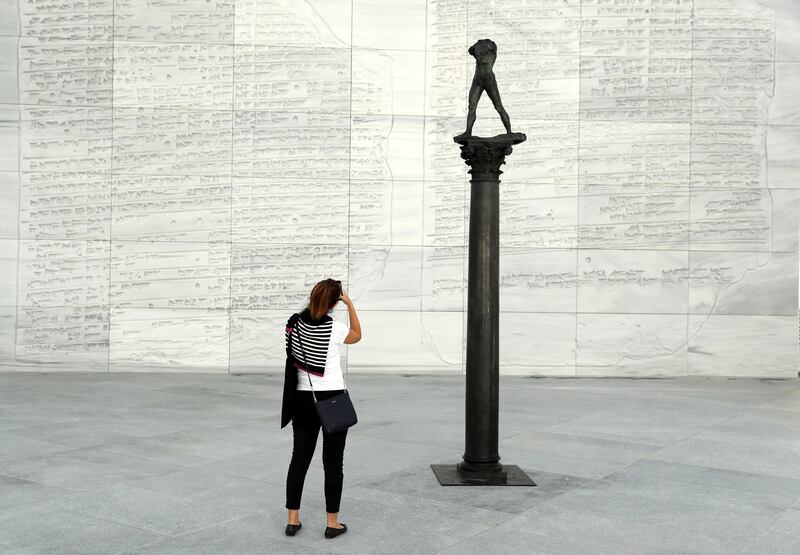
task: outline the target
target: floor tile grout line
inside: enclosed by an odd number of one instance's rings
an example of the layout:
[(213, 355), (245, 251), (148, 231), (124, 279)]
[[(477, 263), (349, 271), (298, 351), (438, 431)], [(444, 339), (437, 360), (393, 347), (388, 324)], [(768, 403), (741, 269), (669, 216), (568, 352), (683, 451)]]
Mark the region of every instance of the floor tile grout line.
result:
[(750, 409), (748, 408), (743, 408), (735, 412), (736, 413), (718, 420), (712, 424), (708, 425), (701, 429), (682, 437), (679, 439), (649, 455), (643, 457), (643, 459), (658, 460), (652, 458), (652, 455), (656, 455), (661, 452), (675, 447), (678, 444), (694, 438), (699, 435), (706, 433), (711, 429), (725, 423), (740, 417)]
[(799, 382), (792, 390), (784, 392), (780, 392), (776, 398), (764, 402), (760, 404), (753, 407), (756, 410), (776, 410), (774, 409), (767, 409), (761, 408), (766, 405), (771, 404), (790, 396), (796, 394), (800, 389), (800, 380), (796, 380)]
[[(629, 464), (619, 468), (600, 478), (591, 480), (590, 484), (599, 481), (603, 481), (617, 473), (626, 470), (635, 465), (643, 461), (662, 463), (666, 465), (687, 466), (704, 469), (711, 471), (727, 471), (736, 472), (744, 474), (751, 474), (765, 478), (778, 478), (800, 482), (800, 479), (787, 477), (781, 475), (761, 474), (743, 471), (732, 470), (720, 467), (715, 467), (686, 463), (675, 462), (658, 459), (651, 459), (648, 457), (643, 457)], [(721, 489), (735, 493), (747, 492), (756, 495), (765, 496), (769, 494), (715, 484), (709, 486), (715, 489)], [(696, 482), (682, 480), (675, 477), (666, 477), (660, 476), (652, 479), (658, 481), (673, 481), (689, 485), (696, 485)], [(589, 485), (589, 483), (580, 485), (573, 489), (580, 489)], [(798, 495), (795, 499), (800, 499), (800, 492)], [(635, 494), (626, 494), (629, 495), (637, 495)]]
[(127, 548), (121, 551), (114, 553), (127, 553), (131, 551), (137, 551), (145, 548), (158, 546), (163, 543), (190, 536), (208, 528), (228, 524), (246, 518), (250, 518), (254, 516), (264, 516), (255, 511), (251, 511), (241, 515), (220, 521), (197, 528), (185, 531), (178, 534), (166, 534), (150, 529), (137, 527), (129, 524), (102, 517), (92, 515), (92, 517), (119, 525), (127, 526), (138, 529), (138, 530), (156, 535), (160, 535), (164, 538), (155, 541), (146, 543), (133, 548)]
[[(57, 509), (73, 518), (80, 518), (88, 520), (95, 520), (120, 526), (137, 530), (141, 532), (145, 532), (152, 535), (161, 536), (166, 539), (172, 538), (173, 536), (169, 535), (149, 529), (144, 528), (131, 524), (121, 522), (94, 514), (81, 513), (81, 512), (74, 513), (58, 506)], [(2, 512), (0, 512), (0, 520), (2, 517)]]
[[(124, 485), (133, 486), (128, 482), (144, 479), (156, 478), (170, 473), (188, 470), (195, 467), (183, 467), (176, 470), (137, 478), (132, 480), (122, 479), (113, 483), (108, 483), (97, 486), (79, 490), (70, 490), (57, 486), (43, 482), (15, 476), (0, 472), (0, 476), (7, 476), (12, 478), (34, 483), (38, 485), (63, 490), (56, 495), (0, 509), (0, 519), (2, 519), (3, 512), (15, 509), (18, 507), (27, 507), (31, 510), (36, 510), (36, 505), (45, 505), (55, 503), (66, 497), (95, 493), (120, 485)], [(136, 486), (140, 489), (150, 489), (140, 486)], [(139, 458), (131, 454), (130, 458)], [(143, 459), (149, 462), (154, 462), (149, 459)], [(0, 461), (1, 464), (6, 461)]]

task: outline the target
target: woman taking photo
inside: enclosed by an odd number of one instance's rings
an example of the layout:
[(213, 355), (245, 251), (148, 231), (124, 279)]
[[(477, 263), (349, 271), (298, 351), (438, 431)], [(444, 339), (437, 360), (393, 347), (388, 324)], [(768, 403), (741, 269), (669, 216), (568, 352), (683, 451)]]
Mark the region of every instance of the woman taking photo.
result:
[[(340, 361), (339, 345), (357, 343), (361, 338), (360, 324), (352, 302), (338, 280), (327, 279), (317, 283), (311, 291), (308, 306), (297, 315), (291, 316), (286, 327), (286, 342), (287, 356), (282, 408), (281, 429), (292, 421), (293, 435), (293, 451), (287, 475), (286, 492), (286, 507), (289, 513), (285, 534), (293, 537), (301, 527), (299, 512), (304, 481), (315, 449), (321, 425), (315, 406), (314, 394), (318, 402), (340, 394), (345, 388)], [(333, 538), (347, 531), (346, 525), (337, 521), (343, 481), (343, 458), (347, 429), (329, 434), (323, 427), (323, 443), (324, 489), (327, 517), (326, 538)], [(332, 319), (333, 309), (340, 300), (348, 307), (350, 326)]]

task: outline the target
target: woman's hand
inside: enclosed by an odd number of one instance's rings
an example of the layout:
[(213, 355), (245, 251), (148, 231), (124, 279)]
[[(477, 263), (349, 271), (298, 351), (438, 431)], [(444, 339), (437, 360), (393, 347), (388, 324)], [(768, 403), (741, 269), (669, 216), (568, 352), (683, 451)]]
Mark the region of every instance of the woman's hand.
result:
[(348, 295), (346, 291), (342, 290), (342, 295), (341, 293), (340, 299), (344, 304), (348, 306), (352, 306), (352, 302)]

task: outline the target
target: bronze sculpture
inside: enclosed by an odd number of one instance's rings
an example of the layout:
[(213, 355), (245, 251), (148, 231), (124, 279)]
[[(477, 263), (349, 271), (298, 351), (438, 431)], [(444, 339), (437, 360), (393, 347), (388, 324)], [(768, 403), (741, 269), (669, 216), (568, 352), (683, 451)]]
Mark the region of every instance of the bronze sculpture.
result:
[(475, 71), (468, 96), (468, 110), (466, 131), (455, 138), (456, 142), (471, 135), (476, 116), (477, 105), (482, 94), (485, 90), (497, 111), (508, 134), (512, 134), (509, 117), (502, 104), (493, 68), (497, 55), (497, 46), (491, 39), (480, 39), (467, 50), (476, 60)]

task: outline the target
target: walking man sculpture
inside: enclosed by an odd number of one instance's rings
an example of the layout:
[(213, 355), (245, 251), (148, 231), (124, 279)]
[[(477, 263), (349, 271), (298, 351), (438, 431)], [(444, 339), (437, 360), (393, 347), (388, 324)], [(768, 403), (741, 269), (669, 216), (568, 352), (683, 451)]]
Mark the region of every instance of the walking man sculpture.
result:
[(492, 69), (496, 59), (496, 45), (491, 39), (480, 39), (467, 50), (476, 60), (475, 72), (468, 97), (468, 104), (467, 127), (465, 132), (455, 138), (456, 141), (471, 136), (474, 123), (476, 119), (476, 108), (481, 95), (485, 90), (500, 116), (507, 133), (511, 134), (510, 118), (502, 105), (495, 76)]

